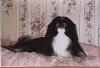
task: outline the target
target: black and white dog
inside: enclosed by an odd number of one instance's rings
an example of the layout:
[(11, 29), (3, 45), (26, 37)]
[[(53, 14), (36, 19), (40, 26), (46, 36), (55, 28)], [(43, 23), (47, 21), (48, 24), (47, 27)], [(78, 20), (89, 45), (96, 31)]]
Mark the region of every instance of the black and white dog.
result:
[[(86, 56), (85, 52), (83, 50), (78, 41), (77, 31), (76, 30), (76, 26), (69, 18), (65, 17), (57, 16), (59, 17), (54, 18), (50, 24), (49, 23), (47, 31), (44, 37), (37, 38), (33, 39), (32, 38), (28, 36), (24, 36), (19, 38), (15, 45), (6, 47), (7, 46), (1, 46), (15, 52), (34, 52), (42, 54), (48, 56), (56, 55), (59, 56), (66, 57), (70, 54), (73, 57), (78, 57), (85, 58)], [(80, 61), (81, 60), (77, 61), (80, 62)]]

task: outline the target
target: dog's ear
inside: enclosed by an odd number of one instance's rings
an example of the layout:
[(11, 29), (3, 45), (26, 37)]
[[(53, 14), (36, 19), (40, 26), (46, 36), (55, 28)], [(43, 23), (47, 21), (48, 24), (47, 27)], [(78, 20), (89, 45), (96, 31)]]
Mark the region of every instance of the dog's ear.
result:
[(73, 20), (72, 22), (69, 18), (67, 21), (67, 25), (65, 29), (66, 30), (65, 33), (72, 41), (78, 41), (77, 30), (76, 31), (76, 26), (73, 22)]
[(80, 45), (79, 42), (76, 42), (72, 41), (70, 47), (69, 45), (68, 49), (70, 52), (72, 56), (80, 57), (85, 58), (87, 56), (83, 49)]
[(56, 24), (61, 21), (61, 17), (59, 15), (57, 18), (56, 16), (48, 26), (47, 31), (45, 35), (47, 37), (51, 37), (51, 38), (55, 36), (55, 34), (56, 36), (58, 32), (57, 31), (57, 25)]
[(57, 35), (57, 30), (56, 23), (57, 22), (53, 21), (48, 25), (47, 31), (45, 35), (45, 37), (55, 37), (53, 36)]

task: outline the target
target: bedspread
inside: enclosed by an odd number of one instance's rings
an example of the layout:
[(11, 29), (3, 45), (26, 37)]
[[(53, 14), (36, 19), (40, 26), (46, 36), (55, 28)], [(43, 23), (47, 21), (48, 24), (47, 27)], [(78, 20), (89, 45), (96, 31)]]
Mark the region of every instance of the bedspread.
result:
[(71, 59), (65, 62), (67, 63), (62, 63), (57, 60), (54, 56), (49, 57), (41, 55), (42, 54), (38, 54), (34, 52), (30, 53), (26, 52), (21, 52), (15, 53), (4, 48), (1, 48), (2, 57), (1, 61), (1, 65), (4, 66), (100, 66), (100, 47), (88, 44), (84, 44), (82, 42), (81, 45), (86, 53), (87, 54), (87, 58), (83, 61), (80, 63), (78, 63), (74, 61), (70, 58)]

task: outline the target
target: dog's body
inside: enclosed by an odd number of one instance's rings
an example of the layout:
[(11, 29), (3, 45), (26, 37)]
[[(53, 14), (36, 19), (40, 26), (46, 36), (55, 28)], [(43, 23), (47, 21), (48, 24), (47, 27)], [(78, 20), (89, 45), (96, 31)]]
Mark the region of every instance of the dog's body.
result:
[(17, 42), (13, 45), (9, 46), (1, 46), (8, 49), (14, 52), (31, 52), (29, 53), (34, 52), (39, 53), (47, 56), (51, 56), (53, 52), (52, 48), (50, 47), (52, 46), (45, 46), (49, 43), (47, 42), (46, 44), (47, 39), (46, 41), (45, 37), (42, 37), (33, 39), (33, 37), (31, 40), (31, 36), (23, 36), (19, 38)]
[(61, 16), (54, 18), (53, 20), (48, 26), (47, 33), (46, 31), (45, 37), (38, 38), (34, 39), (30, 39), (30, 37), (21, 37), (14, 46), (9, 46), (4, 48), (6, 48), (16, 52), (20, 51), (23, 52), (34, 52), (42, 54), (48, 56), (56, 55), (58, 56), (67, 57), (69, 54), (69, 52), (72, 56), (77, 57), (84, 57), (85, 59), (86, 55), (85, 53), (79, 44), (77, 35), (76, 26), (69, 18), (65, 17), (59, 17)]

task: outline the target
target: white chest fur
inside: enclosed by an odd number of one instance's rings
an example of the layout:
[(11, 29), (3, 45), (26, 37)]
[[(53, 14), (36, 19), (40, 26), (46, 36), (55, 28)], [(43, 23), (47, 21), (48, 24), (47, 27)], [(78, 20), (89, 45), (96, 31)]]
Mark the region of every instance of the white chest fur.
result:
[(65, 57), (69, 54), (68, 53), (66, 50), (68, 46), (70, 43), (70, 38), (64, 34), (65, 30), (66, 29), (62, 29), (60, 28), (59, 27), (57, 36), (54, 37), (53, 41), (52, 45), (53, 43), (53, 47), (55, 54), (58, 54), (56, 55), (61, 56)]

